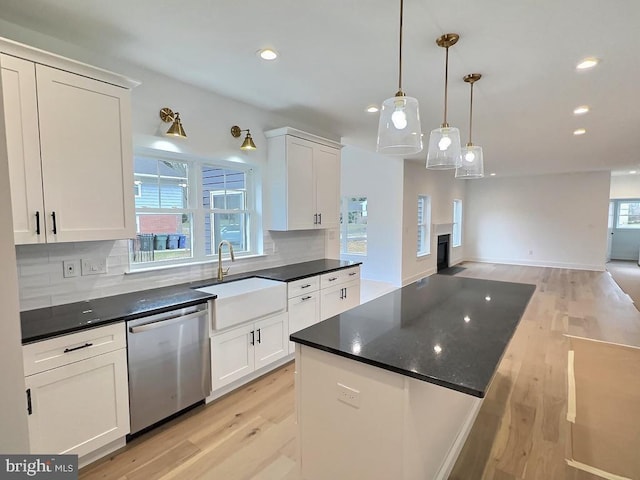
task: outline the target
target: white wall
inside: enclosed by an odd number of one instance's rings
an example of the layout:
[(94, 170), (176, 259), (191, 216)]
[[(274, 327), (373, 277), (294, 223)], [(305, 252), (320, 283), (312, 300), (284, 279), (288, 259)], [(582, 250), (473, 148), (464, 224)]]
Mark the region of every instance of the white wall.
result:
[[(173, 151), (197, 157), (252, 164), (258, 175), (264, 177), (267, 156), (266, 141), (263, 131), (288, 125), (333, 139), (340, 138), (335, 133), (321, 131), (312, 125), (297, 124), (281, 116), (210, 92), (128, 63), (104, 56), (0, 20), (0, 35), (131, 77), (143, 83), (132, 91), (134, 145), (138, 146)], [(73, 244), (26, 246), (17, 248), (22, 310), (30, 309), (186, 281), (212, 277), (216, 273), (213, 265), (183, 267), (176, 269), (124, 276), (127, 260), (125, 242), (85, 242)], [(332, 252), (336, 251), (338, 239), (336, 234), (328, 235), (322, 229), (302, 232), (264, 232), (263, 244), (265, 256), (236, 262), (230, 271), (240, 272), (289, 263), (324, 258), (325, 250)], [(83, 257), (107, 257), (109, 274), (68, 280), (62, 278), (62, 260)], [(186, 140), (171, 140), (161, 134), (169, 127), (159, 119), (159, 110), (166, 106), (179, 112), (188, 137)], [(250, 129), (258, 150), (249, 152), (239, 151), (241, 139), (231, 137), (230, 128), (234, 124)], [(268, 218), (261, 219), (266, 226)]]
[[(4, 116), (0, 114), (0, 272), (2, 272), (2, 281), (0, 291), (0, 305), (2, 306), (0, 316), (0, 432), (0, 450), (3, 454), (20, 453), (28, 453), (29, 448), (26, 412), (26, 403), (19, 317), (18, 294), (18, 283), (16, 273), (16, 259), (13, 238), (11, 203), (6, 145), (4, 131)], [(2, 96), (0, 87), (0, 112), (2, 105)]]
[(633, 198), (640, 198), (640, 175), (611, 175), (610, 194), (610, 198), (614, 199)]
[(487, 178), (469, 181), (467, 188), (467, 227), (465, 231), (466, 255), (467, 260), (512, 264), (534, 265), (593, 270), (604, 270), (607, 241), (607, 226), (610, 180), (609, 172), (585, 173), (502, 178)]
[(402, 244), (402, 200), (403, 178), (403, 160), (370, 152), (357, 147), (348, 146), (342, 149), (341, 196), (357, 196), (367, 197), (367, 256), (341, 254), (342, 259), (362, 261), (361, 278), (386, 282), (397, 286), (401, 286)]
[[(410, 283), (422, 277), (435, 273), (437, 269), (437, 234), (451, 233), (451, 224), (453, 220), (453, 199), (462, 200), (463, 210), (463, 241), (461, 247), (450, 247), (449, 265), (454, 265), (462, 261), (466, 252), (465, 245), (464, 232), (467, 228), (468, 209), (465, 192), (467, 180), (455, 180), (453, 170), (436, 171), (425, 169), (425, 163), (405, 160), (404, 165), (403, 200), (403, 238), (402, 273), (403, 285)], [(429, 195), (431, 199), (431, 254), (417, 258), (417, 201), (418, 195)]]

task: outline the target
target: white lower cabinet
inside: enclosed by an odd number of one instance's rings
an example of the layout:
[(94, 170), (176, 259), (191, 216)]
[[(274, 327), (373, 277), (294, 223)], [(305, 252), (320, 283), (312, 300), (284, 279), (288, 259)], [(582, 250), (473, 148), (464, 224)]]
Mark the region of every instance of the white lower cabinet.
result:
[(344, 312), (360, 304), (360, 284), (359, 280), (354, 280), (349, 282), (337, 285), (327, 288), (321, 290), (321, 321)]
[[(320, 320), (320, 292), (311, 292), (292, 298), (288, 300), (289, 322), (289, 334), (291, 334), (315, 324)], [(295, 344), (289, 341), (289, 353), (295, 353)]]
[[(24, 346), (25, 358), (32, 358), (42, 352), (41, 358), (49, 357), (56, 348), (63, 355), (68, 355), (70, 363), (29, 375), (25, 379), (31, 454), (76, 454), (81, 457), (124, 437), (129, 433), (129, 416), (126, 347), (94, 355), (91, 350), (95, 345), (86, 340), (87, 332), (65, 336)], [(107, 334), (113, 331), (113, 326), (104, 327)], [(123, 347), (119, 338), (113, 347)], [(124, 339), (124, 325), (120, 324), (121, 335)], [(63, 339), (68, 339), (67, 347), (60, 344)], [(98, 328), (90, 331), (97, 332), (103, 329)], [(97, 351), (105, 346), (95, 346)], [(106, 336), (97, 333), (96, 338)], [(77, 344), (80, 337), (83, 343)]]
[(212, 385), (214, 391), (282, 358), (288, 354), (287, 333), (288, 316), (286, 312), (249, 324), (237, 327), (218, 333), (214, 333), (211, 339), (212, 371)]

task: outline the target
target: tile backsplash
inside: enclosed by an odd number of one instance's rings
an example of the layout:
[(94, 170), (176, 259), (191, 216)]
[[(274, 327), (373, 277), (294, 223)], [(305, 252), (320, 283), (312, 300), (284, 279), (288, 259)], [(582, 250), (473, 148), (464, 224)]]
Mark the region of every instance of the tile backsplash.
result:
[[(16, 246), (21, 310), (28, 310), (152, 288), (211, 278), (216, 275), (217, 262), (127, 274), (129, 266), (128, 240), (103, 241)], [(236, 260), (231, 267), (231, 274), (318, 259), (325, 257), (325, 233), (322, 229), (290, 232), (264, 232), (264, 256)], [(107, 259), (107, 274), (63, 278), (63, 260), (90, 259)]]

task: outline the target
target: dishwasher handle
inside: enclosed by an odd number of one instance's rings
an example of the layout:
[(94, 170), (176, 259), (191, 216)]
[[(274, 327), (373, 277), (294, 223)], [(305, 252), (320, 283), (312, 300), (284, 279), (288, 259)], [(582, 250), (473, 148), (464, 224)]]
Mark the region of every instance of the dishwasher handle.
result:
[(207, 310), (201, 310), (190, 314), (171, 317), (132, 327), (129, 327), (129, 332), (133, 334), (146, 332), (152, 330), (165, 327), (190, 320), (196, 318), (200, 317), (207, 313)]

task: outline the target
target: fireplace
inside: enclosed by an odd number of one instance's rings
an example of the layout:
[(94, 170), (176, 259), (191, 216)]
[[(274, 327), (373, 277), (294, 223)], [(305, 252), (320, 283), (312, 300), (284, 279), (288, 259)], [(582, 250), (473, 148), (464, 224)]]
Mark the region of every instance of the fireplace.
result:
[(437, 271), (440, 271), (449, 267), (449, 250), (450, 234), (443, 235), (438, 235), (437, 240)]

